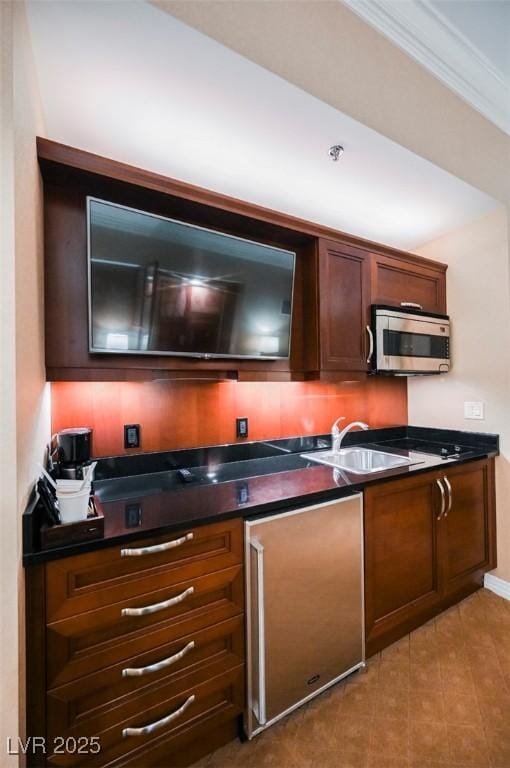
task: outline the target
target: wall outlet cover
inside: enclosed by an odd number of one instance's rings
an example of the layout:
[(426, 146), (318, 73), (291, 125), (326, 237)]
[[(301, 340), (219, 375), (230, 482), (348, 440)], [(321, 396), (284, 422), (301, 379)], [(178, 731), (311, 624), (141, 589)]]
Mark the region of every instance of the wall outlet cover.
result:
[(481, 401), (464, 401), (464, 418), (466, 419), (483, 420), (485, 417), (485, 403)]
[(237, 417), (236, 420), (236, 438), (248, 438), (248, 417)]
[(140, 424), (128, 424), (124, 426), (124, 448), (127, 449), (137, 448), (140, 447)]

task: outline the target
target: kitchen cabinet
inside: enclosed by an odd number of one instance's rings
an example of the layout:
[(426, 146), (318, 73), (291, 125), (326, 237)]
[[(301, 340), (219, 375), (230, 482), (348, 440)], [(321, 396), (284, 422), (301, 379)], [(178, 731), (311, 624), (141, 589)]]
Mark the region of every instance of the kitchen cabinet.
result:
[(370, 322), (370, 266), (368, 254), (363, 250), (335, 241), (321, 239), (319, 243), (319, 325), (320, 369), (326, 371), (368, 371), (369, 340), (367, 327)]
[(433, 472), (367, 487), (364, 494), (365, 534), (365, 611), (367, 651), (380, 636), (394, 633), (398, 635), (401, 628), (412, 624), (414, 618), (435, 609), (441, 600), (438, 543), (438, 512), (440, 508), (439, 490)]
[(454, 594), (463, 587), (470, 584), (474, 574), (494, 567), (491, 563), (491, 554), (495, 545), (494, 539), (495, 527), (492, 522), (494, 505), (494, 485), (492, 473), (492, 462), (486, 461), (473, 464), (460, 465), (444, 473), (451, 487), (451, 503), (443, 524), (442, 580), (443, 594)]
[[(446, 308), (445, 266), (310, 222), (43, 139), (38, 139), (37, 147), (44, 188), (45, 263), (45, 362), (48, 381), (141, 381), (189, 379), (254, 381), (353, 380), (365, 378), (368, 368), (370, 307), (372, 303), (400, 304), (403, 300), (421, 303), (426, 310), (442, 312)], [(87, 269), (87, 196), (294, 251), (296, 260), (292, 307), (290, 358), (273, 360), (225, 359), (210, 360), (152, 354), (98, 354), (89, 352)]]
[(371, 369), (372, 338), (370, 329), (372, 304), (383, 304), (397, 306), (409, 302), (435, 313), (446, 313), (446, 267), (408, 254), (390, 255), (361, 247), (357, 247), (341, 239), (335, 240), (320, 238), (318, 245), (318, 287), (317, 302), (319, 319), (317, 344), (319, 377), (332, 379), (341, 377), (340, 372), (353, 374), (352, 378)]
[(405, 478), (368, 486), (364, 493), (365, 537), (365, 606), (367, 657), (384, 647), (476, 589), (483, 583), (483, 573), (495, 567), (495, 531), (494, 460), (488, 459), (424, 473)]
[(404, 303), (411, 303), (428, 312), (446, 314), (446, 266), (442, 264), (412, 256), (396, 256), (374, 252), (372, 256), (371, 267), (371, 303), (376, 304), (398, 306)]
[[(245, 704), (245, 543), (241, 518), (136, 539), (26, 568), (27, 662), (27, 734), (46, 736), (49, 751), (28, 756), (28, 766), (66, 765), (72, 767), (186, 765), (236, 737)], [(496, 567), (494, 458), (456, 464), (446, 462), (435, 469), (368, 483), (364, 491), (364, 576), (366, 656), (370, 656), (482, 586), (484, 573)], [(102, 752), (58, 755), (56, 736), (71, 740), (99, 736)], [(279, 628), (267, 626), (268, 637)], [(278, 570), (282, 561), (275, 557), (273, 565)], [(157, 723), (155, 730), (140, 730)]]
[[(235, 737), (244, 707), (244, 612), (243, 531), (240, 519), (133, 542), (50, 562), (27, 572), (28, 660), (28, 733), (46, 735), (48, 754), (29, 757), (29, 766), (118, 766), (185, 765)], [(59, 738), (83, 745), (81, 752), (58, 752)], [(102, 746), (99, 753), (89, 747), (92, 736)]]

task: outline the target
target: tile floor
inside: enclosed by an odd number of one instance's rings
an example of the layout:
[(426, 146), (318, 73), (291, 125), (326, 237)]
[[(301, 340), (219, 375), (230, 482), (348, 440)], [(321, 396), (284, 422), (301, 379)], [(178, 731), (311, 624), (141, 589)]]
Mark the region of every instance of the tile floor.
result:
[(365, 670), (350, 677), (248, 743), (234, 741), (195, 764), (196, 768), (335, 768), (510, 768), (510, 603), (486, 590), (481, 590), (369, 660)]

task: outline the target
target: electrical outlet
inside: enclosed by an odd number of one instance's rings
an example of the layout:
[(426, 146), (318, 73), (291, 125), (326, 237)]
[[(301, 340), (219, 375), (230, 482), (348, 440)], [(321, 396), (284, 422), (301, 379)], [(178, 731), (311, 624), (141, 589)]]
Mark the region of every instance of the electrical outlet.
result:
[(141, 507), (139, 503), (131, 503), (125, 505), (125, 527), (129, 528), (133, 528), (141, 526), (142, 520), (142, 512)]
[(236, 487), (237, 501), (239, 505), (242, 505), (248, 503), (250, 499), (249, 486), (247, 482), (241, 482), (236, 483)]
[(128, 425), (124, 425), (124, 445), (125, 449), (129, 449), (136, 448), (140, 447), (140, 424), (130, 424)]
[(485, 417), (485, 403), (480, 401), (465, 401), (464, 404), (464, 418), (467, 419), (483, 420)]
[(236, 434), (237, 438), (248, 438), (248, 417), (240, 417), (236, 419)]

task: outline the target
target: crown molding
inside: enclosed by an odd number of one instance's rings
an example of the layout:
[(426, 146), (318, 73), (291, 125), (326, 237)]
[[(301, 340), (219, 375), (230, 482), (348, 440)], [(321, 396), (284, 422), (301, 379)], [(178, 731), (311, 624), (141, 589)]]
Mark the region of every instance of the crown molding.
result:
[(510, 84), (505, 77), (479, 49), (469, 40), (439, 11), (426, 0), (407, 0), (403, 2), (393, 2), (386, 0), (340, 0), (350, 9), (431, 72), (453, 91), (506, 133), (510, 134)]

